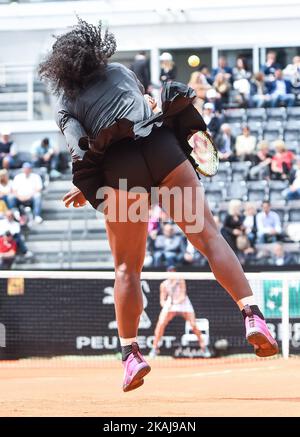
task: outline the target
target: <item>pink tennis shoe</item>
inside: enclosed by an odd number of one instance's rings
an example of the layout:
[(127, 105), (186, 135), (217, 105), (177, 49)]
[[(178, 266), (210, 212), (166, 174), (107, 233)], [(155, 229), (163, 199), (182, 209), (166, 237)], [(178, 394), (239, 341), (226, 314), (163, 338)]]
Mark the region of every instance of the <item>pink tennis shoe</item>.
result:
[(138, 344), (135, 341), (132, 345), (132, 351), (126, 360), (127, 361), (123, 361), (124, 371), (123, 387), (123, 391), (126, 392), (136, 389), (141, 386), (144, 382), (144, 377), (151, 371), (151, 367), (149, 365), (145, 360), (140, 351)]
[(243, 308), (246, 314), (245, 322), (246, 332), (246, 338), (249, 343), (254, 346), (254, 350), (257, 356), (262, 357), (266, 357), (276, 355), (279, 351), (278, 345), (276, 341), (272, 336), (269, 330), (265, 321), (258, 316), (253, 313), (249, 305), (247, 305)]

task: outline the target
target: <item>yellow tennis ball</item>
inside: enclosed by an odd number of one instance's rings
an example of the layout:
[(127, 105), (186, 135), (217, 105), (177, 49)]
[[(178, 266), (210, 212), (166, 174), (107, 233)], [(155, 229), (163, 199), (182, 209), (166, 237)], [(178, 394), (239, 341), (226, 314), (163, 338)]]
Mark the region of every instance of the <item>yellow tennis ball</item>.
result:
[(200, 58), (196, 55), (192, 55), (190, 56), (189, 56), (188, 60), (188, 64), (192, 67), (197, 67), (200, 63)]

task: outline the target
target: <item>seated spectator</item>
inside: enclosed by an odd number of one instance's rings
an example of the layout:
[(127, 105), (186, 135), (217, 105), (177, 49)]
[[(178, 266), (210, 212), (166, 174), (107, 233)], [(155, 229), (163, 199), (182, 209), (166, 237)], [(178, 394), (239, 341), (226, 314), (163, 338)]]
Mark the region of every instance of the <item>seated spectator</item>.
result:
[(294, 93), (299, 94), (300, 90), (300, 56), (296, 56), (292, 58), (294, 59), (292, 64), (288, 64), (286, 68), (283, 70), (283, 74), (284, 78), (290, 81), (292, 85)]
[(215, 138), (218, 133), (220, 129), (221, 123), (220, 117), (215, 116), (214, 106), (212, 103), (208, 102), (204, 104), (202, 116), (212, 137)]
[(228, 213), (225, 218), (221, 232), (224, 237), (228, 243), (235, 252), (238, 250), (237, 245), (237, 237), (244, 235), (245, 229), (243, 223), (244, 218), (243, 217), (241, 211), (242, 202), (240, 200), (232, 199), (229, 203), (228, 209)]
[(160, 64), (161, 68), (160, 75), (160, 80), (162, 83), (174, 80), (176, 79), (176, 76), (177, 70), (171, 54), (167, 52), (165, 52), (160, 55)]
[(42, 141), (34, 144), (32, 152), (33, 158), (33, 163), (35, 167), (46, 167), (48, 172), (53, 178), (58, 177), (61, 175), (57, 170), (58, 167), (59, 155), (55, 149), (51, 146), (48, 138), (44, 138)]
[(14, 167), (16, 163), (17, 146), (16, 145), (10, 138), (10, 133), (8, 132), (3, 132), (2, 134), (2, 138), (0, 142), (0, 167), (6, 169), (8, 169)]
[(211, 89), (211, 85), (208, 83), (206, 78), (204, 74), (198, 70), (192, 73), (189, 81), (188, 86), (194, 89), (196, 93), (197, 97), (203, 101), (206, 99), (206, 96), (207, 90)]
[(198, 66), (198, 71), (203, 74), (207, 83), (207, 84), (212, 86), (213, 82), (213, 79), (209, 70), (208, 66), (206, 64), (202, 64), (199, 68)]
[(271, 175), (273, 179), (286, 179), (289, 177), (295, 157), (294, 152), (287, 150), (284, 141), (280, 140), (276, 140), (274, 143), (275, 153), (272, 158), (271, 165)]
[(269, 143), (266, 141), (260, 141), (257, 146), (258, 151), (251, 159), (253, 165), (250, 169), (250, 179), (270, 179), (271, 171), (272, 154), (270, 151)]
[(282, 238), (282, 228), (279, 215), (274, 211), (271, 210), (270, 202), (264, 201), (262, 205), (262, 211), (257, 214), (256, 219), (257, 231), (257, 235), (259, 243), (267, 243), (274, 242)]
[(267, 105), (270, 100), (270, 96), (268, 93), (268, 89), (265, 83), (265, 77), (263, 73), (259, 72), (253, 75), (255, 76), (251, 79), (250, 84), (250, 106), (255, 107), (263, 107)]
[(235, 66), (232, 73), (233, 81), (233, 88), (239, 92), (242, 98), (242, 100), (244, 104), (248, 101), (250, 93), (250, 83), (251, 73), (248, 68), (247, 61), (244, 57), (238, 57), (236, 61), (236, 68)]
[(2, 200), (0, 198), (0, 219), (4, 217), (7, 210), (8, 209), (6, 203)]
[(217, 93), (215, 101), (215, 109), (220, 112), (221, 112), (224, 106), (224, 105), (228, 104), (229, 100), (231, 85), (229, 81), (224, 73), (218, 73), (215, 77), (214, 81), (213, 86)]
[(214, 78), (220, 73), (224, 74), (226, 79), (230, 82), (232, 77), (232, 68), (227, 65), (227, 60), (225, 56), (220, 56), (218, 60), (218, 67), (213, 69), (212, 74), (213, 78)]
[(295, 100), (295, 96), (292, 92), (292, 86), (290, 81), (283, 78), (282, 70), (279, 69), (275, 71), (275, 77), (274, 81), (268, 83), (268, 91), (270, 98), (270, 103), (272, 107), (280, 106), (281, 104), (285, 105), (289, 107), (294, 105)]
[(14, 198), (13, 199), (13, 203), (14, 207), (18, 208), (21, 206), (28, 206), (32, 208), (34, 217), (36, 223), (42, 223), (41, 212), (41, 193), (43, 186), (41, 178), (38, 174), (32, 172), (32, 164), (27, 162), (23, 164), (22, 169), (23, 169), (22, 173), (16, 175), (13, 181), (13, 185), (12, 186)]
[(242, 130), (242, 134), (238, 136), (237, 135), (235, 146), (235, 153), (237, 158), (241, 161), (252, 160), (253, 158), (254, 153), (256, 145), (256, 137), (252, 135), (248, 126), (244, 126)]
[(290, 181), (290, 185), (287, 190), (283, 191), (284, 198), (285, 196), (288, 201), (291, 200), (299, 200), (300, 198), (300, 158), (299, 156), (295, 165), (295, 169), (293, 169)]
[(274, 266), (283, 266), (292, 265), (296, 263), (296, 261), (293, 255), (289, 253), (285, 252), (283, 244), (279, 243), (275, 243), (273, 246), (270, 260), (270, 264)]
[(170, 223), (166, 223), (163, 227), (163, 233), (158, 235), (153, 242), (153, 256), (154, 266), (157, 267), (164, 265), (170, 266), (171, 265), (176, 265), (183, 260), (185, 246), (183, 236), (175, 234), (174, 226)]
[(9, 174), (7, 170), (6, 169), (2, 169), (1, 171), (0, 169), (0, 199), (4, 201), (9, 209), (12, 207), (12, 182), (9, 178)]
[(276, 52), (272, 50), (267, 53), (266, 57), (266, 61), (264, 65), (262, 67), (262, 72), (264, 73), (266, 81), (269, 82), (269, 81), (273, 81), (275, 76), (275, 71), (281, 68), (280, 64), (277, 61), (277, 54)]
[(204, 266), (208, 263), (205, 257), (188, 241), (184, 255), (184, 261), (188, 264), (193, 265)]
[(7, 210), (4, 219), (0, 220), (0, 236), (4, 236), (6, 232), (10, 232), (10, 233), (13, 237), (17, 245), (18, 251), (21, 254), (27, 257), (31, 257), (32, 256), (32, 252), (28, 251), (25, 241), (24, 237), (21, 233), (21, 228), (20, 224), (17, 220), (16, 221), (12, 210)]
[(245, 234), (248, 238), (251, 247), (254, 247), (255, 245), (257, 234), (257, 228), (256, 217), (257, 211), (254, 203), (249, 202), (245, 204), (244, 212), (243, 225), (245, 233)]
[(235, 137), (232, 135), (230, 125), (226, 123), (225, 123), (221, 125), (220, 129), (220, 133), (216, 136), (215, 141), (216, 146), (219, 152), (219, 159), (222, 161), (227, 161), (227, 160), (231, 161), (235, 159), (234, 155)]
[(14, 261), (16, 255), (17, 249), (17, 245), (10, 232), (6, 232), (3, 236), (0, 237), (0, 269), (5, 270), (6, 270), (10, 269)]

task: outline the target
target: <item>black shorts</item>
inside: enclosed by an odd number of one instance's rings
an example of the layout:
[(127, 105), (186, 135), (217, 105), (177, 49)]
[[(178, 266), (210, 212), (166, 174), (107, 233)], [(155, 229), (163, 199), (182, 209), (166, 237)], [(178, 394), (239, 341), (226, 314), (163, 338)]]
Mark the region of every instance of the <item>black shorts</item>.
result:
[(141, 187), (150, 193), (152, 187), (157, 187), (170, 172), (187, 159), (174, 133), (169, 128), (163, 127), (153, 129), (149, 136), (135, 140), (127, 138), (109, 146), (99, 167), (99, 173), (80, 181), (80, 184), (74, 182), (81, 190), (87, 199), (96, 210), (100, 204), (98, 189), (104, 186), (108, 186), (117, 189), (124, 189), (120, 185), (120, 179), (125, 179), (127, 191), (136, 187)]
[(136, 140), (126, 139), (112, 145), (108, 149), (105, 154), (103, 162), (103, 168), (105, 185), (118, 189), (120, 179), (126, 179), (128, 190), (137, 187), (142, 187), (150, 193), (151, 187), (157, 187), (168, 174), (176, 167), (187, 159), (178, 142), (177, 138), (171, 130), (164, 127), (153, 129), (149, 136)]

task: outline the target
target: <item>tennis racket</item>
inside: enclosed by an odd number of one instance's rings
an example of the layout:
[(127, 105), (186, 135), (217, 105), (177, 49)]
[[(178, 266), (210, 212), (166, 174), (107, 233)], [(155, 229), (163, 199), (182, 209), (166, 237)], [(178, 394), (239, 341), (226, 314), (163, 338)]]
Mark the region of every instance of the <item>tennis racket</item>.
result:
[(196, 170), (203, 175), (209, 177), (213, 176), (217, 173), (219, 165), (219, 161), (218, 152), (214, 144), (212, 139), (208, 133), (204, 131), (198, 131), (192, 135), (188, 141), (190, 146), (193, 148), (191, 155), (196, 162), (197, 166)]

